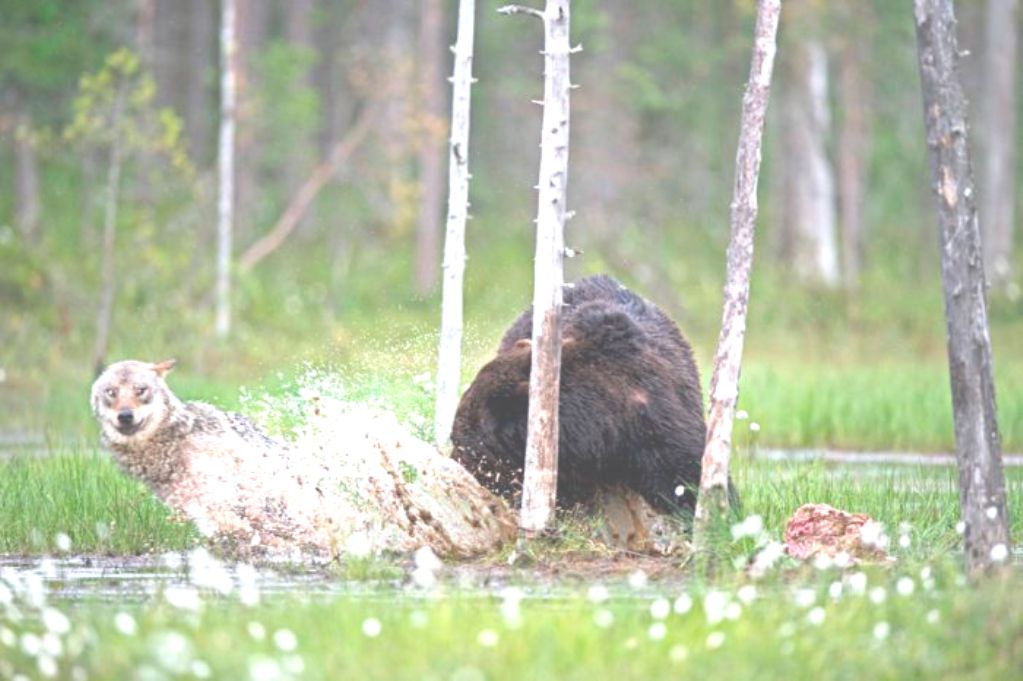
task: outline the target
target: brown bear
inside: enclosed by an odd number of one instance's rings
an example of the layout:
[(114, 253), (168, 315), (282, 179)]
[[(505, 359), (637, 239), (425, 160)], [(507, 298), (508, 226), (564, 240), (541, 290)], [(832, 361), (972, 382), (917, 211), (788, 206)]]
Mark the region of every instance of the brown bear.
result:
[[(560, 424), (557, 499), (561, 508), (591, 500), (599, 488), (624, 485), (635, 490), (652, 506), (661, 512), (693, 511), (706, 432), (700, 379), (691, 348), (674, 322), (658, 308), (607, 275), (585, 278), (565, 288), (562, 315), (563, 337), (559, 416)], [(501, 341), (496, 358), (483, 367), (461, 399), (453, 424), (454, 457), (484, 485), (514, 503), (521, 491), (526, 436), (531, 349), (532, 313), (529, 309), (514, 322)]]

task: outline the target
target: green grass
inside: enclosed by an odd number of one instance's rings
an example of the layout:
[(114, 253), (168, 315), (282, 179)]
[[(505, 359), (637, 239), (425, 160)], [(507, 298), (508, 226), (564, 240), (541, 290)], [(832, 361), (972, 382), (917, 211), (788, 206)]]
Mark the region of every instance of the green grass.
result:
[(28, 456), (0, 463), (0, 554), (31, 554), (48, 553), (55, 550), (58, 534), (67, 534), (74, 552), (127, 555), (157, 551), (176, 550), (194, 545), (198, 535), (191, 525), (172, 521), (167, 508), (157, 501), (142, 484), (121, 474), (109, 458), (99, 454), (81, 452), (43, 458)]

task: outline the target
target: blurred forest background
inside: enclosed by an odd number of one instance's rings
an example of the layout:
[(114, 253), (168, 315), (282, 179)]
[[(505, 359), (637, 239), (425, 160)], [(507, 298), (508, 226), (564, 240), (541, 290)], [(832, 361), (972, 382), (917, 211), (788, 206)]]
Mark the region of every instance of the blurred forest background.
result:
[[(226, 340), (214, 335), (220, 4), (212, 0), (0, 0), (0, 429), (85, 430), (102, 279), (103, 228), (113, 154), (121, 158), (114, 245), (116, 284), (108, 358), (179, 359), (181, 393), (232, 403), (239, 383), (265, 384), (311, 360), (416, 378), (433, 371), (439, 314), (439, 272), (447, 187), (447, 125), (456, 2), (439, 0), (238, 0), (239, 70), (233, 328)], [(769, 404), (775, 392), (847, 366), (851, 374), (830, 374), (845, 395), (835, 409), (851, 411), (868, 385), (887, 378), (915, 385), (895, 400), (936, 393), (939, 404), (948, 402), (936, 219), (928, 181), (911, 2), (786, 0), (768, 122), (750, 320), (744, 393)], [(568, 244), (585, 254), (567, 264), (569, 277), (608, 270), (669, 311), (693, 341), (706, 378), (717, 337), (740, 102), (749, 64), (753, 0), (575, 0), (572, 38), (585, 49), (573, 58), (572, 137)], [(497, 15), (498, 1), (478, 1), (470, 168), (472, 175), (466, 292), (466, 377), (492, 352), (501, 331), (530, 301), (540, 111), (542, 34), (532, 22)], [(1021, 211), (1019, 19), (1015, 0), (962, 0), (958, 5), (964, 85), (971, 100), (971, 137), (984, 236), (1000, 407), (1023, 404), (1021, 263), (1018, 233)], [(328, 179), (287, 239), (256, 261), (250, 249), (277, 224), (296, 193), (317, 172)], [(1003, 416), (1008, 448), (1021, 440)], [(815, 444), (849, 444), (833, 431)], [(909, 445), (942, 447), (952, 438), (948, 437)], [(342, 162), (327, 161), (340, 145)]]

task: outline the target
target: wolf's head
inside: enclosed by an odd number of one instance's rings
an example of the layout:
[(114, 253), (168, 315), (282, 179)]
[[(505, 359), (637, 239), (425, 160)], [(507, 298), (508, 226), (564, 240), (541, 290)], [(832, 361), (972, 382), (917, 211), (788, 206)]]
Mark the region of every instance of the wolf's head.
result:
[(92, 386), (91, 401), (93, 413), (110, 445), (125, 445), (143, 442), (149, 439), (167, 419), (177, 402), (163, 378), (175, 367), (175, 360), (170, 360), (155, 364), (131, 360), (113, 363), (99, 376)]

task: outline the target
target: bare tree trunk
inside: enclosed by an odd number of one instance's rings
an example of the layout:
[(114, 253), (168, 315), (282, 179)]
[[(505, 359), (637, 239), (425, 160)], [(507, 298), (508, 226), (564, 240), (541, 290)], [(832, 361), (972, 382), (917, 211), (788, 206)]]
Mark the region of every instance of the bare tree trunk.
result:
[(19, 230), (27, 241), (36, 240), (40, 219), (40, 189), (37, 151), (32, 139), (32, 122), (28, 112), (22, 111), (18, 115), (13, 137), (15, 149), (15, 221)]
[(544, 91), (538, 200), (536, 258), (534, 268), (534, 289), (531, 366), (527, 434), (520, 525), (527, 535), (543, 531), (552, 518), (556, 499), (559, 425), (558, 418), (561, 357), (561, 312), (563, 293), (564, 228), (566, 219), (566, 195), (568, 171), (570, 96), (570, 0), (547, 0), (544, 11), (518, 6), (505, 6), (498, 11), (506, 14), (525, 13), (542, 18), (545, 30), (544, 53)]
[(846, 289), (852, 290), (858, 288), (863, 256), (864, 224), (863, 206), (865, 201), (865, 160), (868, 144), (868, 121), (871, 92), (867, 80), (863, 76), (864, 50), (862, 46), (865, 37), (864, 22), (868, 21), (867, 12), (859, 3), (851, 3), (843, 17), (848, 23), (848, 33), (843, 42), (840, 55), (839, 94), (843, 116), (839, 132), (837, 155), (838, 191), (840, 218), (839, 222), (842, 248), (842, 274)]
[(984, 160), (981, 167), (980, 208), (985, 269), (992, 285), (1002, 287), (1011, 280), (1017, 187), (1015, 179), (1017, 92), (1017, 33), (1019, 29), (1016, 0), (987, 0), (984, 48), (984, 86), (981, 101)]
[(914, 0), (914, 7), (926, 134), (938, 215), (950, 371), (959, 473), (961, 515), (965, 525), (965, 553), (967, 569), (974, 574), (1007, 559), (1009, 538), (1004, 474), (997, 421), (980, 236), (968, 143), (967, 109), (959, 78), (956, 24), (952, 0)]
[(200, 160), (203, 165), (210, 160), (207, 154), (209, 147), (208, 141), (211, 137), (210, 100), (210, 90), (207, 77), (214, 63), (212, 34), (216, 20), (216, 13), (209, 0), (191, 0), (188, 10), (188, 49), (183, 58), (187, 60), (188, 70), (185, 83), (185, 123), (191, 157)]
[(444, 57), (444, 13), (442, 0), (423, 0), (421, 4), (419, 44), (420, 56), (420, 91), (422, 99), (423, 134), (419, 151), (420, 186), (415, 247), (415, 291), (421, 295), (427, 295), (436, 285), (440, 216), (443, 186), (442, 177), (442, 141), (445, 129), (444, 112), (444, 96), (442, 86), (442, 64)]
[(222, 11), (220, 33), (221, 64), (220, 125), (218, 151), (218, 242), (216, 276), (216, 336), (223, 338), (230, 332), (231, 318), (230, 294), (232, 239), (235, 200), (234, 193), (234, 172), (235, 148), (237, 55), (236, 32), (236, 9), (234, 0), (222, 0)]
[[(314, 53), (312, 23), (315, 0), (290, 0), (286, 5), (286, 16), (285, 35), (291, 47), (297, 48), (303, 52)], [(302, 130), (295, 143), (288, 151), (284, 163), (284, 181), (288, 194), (294, 194), (301, 185), (308, 168), (316, 158), (313, 150), (314, 138), (314, 129)], [(313, 85), (311, 64), (296, 77), (298, 86), (311, 89)], [(299, 229), (305, 232), (305, 227), (300, 220)]]
[(791, 231), (789, 247), (795, 271), (801, 279), (831, 287), (839, 285), (839, 277), (835, 209), (835, 185), (832, 166), (825, 150), (829, 127), (827, 56), (819, 40), (800, 38), (793, 47), (791, 63), (793, 77), (787, 90), (788, 100), (785, 113), (786, 131), (787, 168), (785, 173), (787, 202), (784, 220)]
[(454, 54), (452, 82), (452, 106), (449, 151), (448, 207), (444, 248), (441, 323), (438, 357), (437, 388), (434, 428), (435, 442), (440, 449), (448, 442), (457, 405), (461, 370), (461, 351), (463, 324), (463, 281), (466, 257), (465, 230), (468, 216), (469, 172), (468, 162), (472, 73), (475, 25), (475, 0), (459, 0), (458, 25)]
[(749, 284), (753, 255), (755, 222), (758, 208), (757, 193), (764, 123), (769, 96), (776, 45), (781, 0), (758, 0), (750, 74), (743, 98), (731, 216), (731, 235), (728, 249), (723, 316), (710, 390), (707, 442), (702, 461), (701, 481), (694, 522), (694, 542), (698, 549), (706, 548), (714, 520), (727, 512), (729, 504), (728, 486), (732, 428), (739, 387), (749, 293)]
[(113, 137), (111, 145), (107, 177), (102, 248), (102, 278), (99, 309), (97, 315), (97, 333), (93, 356), (95, 374), (99, 375), (105, 367), (111, 327), (116, 285), (115, 248), (121, 171), (123, 159), (123, 142), (120, 128), (124, 105), (125, 86), (119, 83), (113, 107), (111, 129)]
[(235, 178), (237, 195), (234, 234), (240, 244), (251, 233), (253, 220), (260, 197), (261, 185), (258, 172), (261, 141), (256, 133), (257, 126), (253, 124), (255, 95), (252, 83), (254, 77), (256, 56), (261, 53), (266, 44), (271, 6), (266, 0), (235, 0), (237, 19), (236, 101), (237, 106), (236, 125), (236, 161)]

